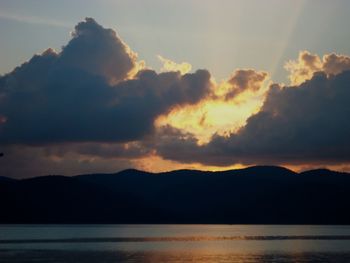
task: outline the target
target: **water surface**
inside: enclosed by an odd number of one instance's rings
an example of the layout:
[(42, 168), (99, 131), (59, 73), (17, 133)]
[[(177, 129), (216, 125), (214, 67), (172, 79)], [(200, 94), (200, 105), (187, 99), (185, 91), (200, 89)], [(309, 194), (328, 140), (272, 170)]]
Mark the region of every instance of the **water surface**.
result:
[(350, 226), (278, 225), (34, 225), (0, 225), (0, 262), (92, 262), (198, 262), (202, 263), (215, 262), (350, 262)]

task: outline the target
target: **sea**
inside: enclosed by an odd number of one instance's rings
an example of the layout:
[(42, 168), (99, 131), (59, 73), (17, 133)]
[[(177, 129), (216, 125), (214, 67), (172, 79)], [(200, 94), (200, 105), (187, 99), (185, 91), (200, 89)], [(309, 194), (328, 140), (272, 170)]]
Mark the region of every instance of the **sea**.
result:
[(0, 225), (0, 263), (39, 262), (51, 263), (80, 262), (97, 263), (166, 262), (196, 262), (200, 263), (219, 262), (255, 262), (291, 262), (295, 263), (314, 262), (350, 262), (350, 226), (344, 225), (206, 225), (150, 225), (103, 225)]

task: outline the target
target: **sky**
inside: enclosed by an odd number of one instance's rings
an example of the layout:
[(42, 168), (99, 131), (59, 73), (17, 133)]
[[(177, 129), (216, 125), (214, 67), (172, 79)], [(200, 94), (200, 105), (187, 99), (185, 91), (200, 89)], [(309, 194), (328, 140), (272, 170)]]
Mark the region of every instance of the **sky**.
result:
[(350, 129), (347, 119), (350, 112), (349, 100), (350, 36), (349, 1), (276, 0), (160, 1), (77, 0), (73, 1), (1, 0), (0, 7), (0, 150), (5, 155), (0, 160), (0, 176), (27, 177), (48, 174), (74, 175), (82, 173), (113, 172), (128, 168), (134, 168), (157, 172), (184, 168), (210, 170), (223, 170), (261, 164), (282, 165), (298, 171), (318, 167), (350, 171), (349, 133)]

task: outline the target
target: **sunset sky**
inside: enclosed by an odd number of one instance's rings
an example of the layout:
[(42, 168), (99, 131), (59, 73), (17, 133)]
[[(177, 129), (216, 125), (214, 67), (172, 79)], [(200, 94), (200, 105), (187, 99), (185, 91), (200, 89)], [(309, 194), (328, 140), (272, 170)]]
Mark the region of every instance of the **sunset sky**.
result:
[(73, 1), (3, 0), (0, 4), (0, 151), (5, 154), (0, 159), (0, 176), (27, 177), (49, 174), (73, 175), (82, 173), (111, 172), (132, 168), (157, 172), (184, 168), (210, 170), (223, 170), (261, 164), (286, 166), (296, 171), (322, 167), (350, 172), (350, 22), (349, 18), (350, 0), (309, 0), (161, 1), (77, 0)]

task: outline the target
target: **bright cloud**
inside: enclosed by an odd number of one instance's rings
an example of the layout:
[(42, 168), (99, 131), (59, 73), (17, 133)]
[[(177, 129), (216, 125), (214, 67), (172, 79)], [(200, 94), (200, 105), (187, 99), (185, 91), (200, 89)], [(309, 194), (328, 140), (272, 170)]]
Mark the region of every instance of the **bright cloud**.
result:
[(160, 55), (157, 55), (158, 59), (160, 60), (163, 65), (161, 69), (161, 72), (167, 72), (178, 71), (183, 75), (190, 72), (192, 68), (191, 64), (187, 63), (188, 62), (183, 62), (179, 64), (175, 62)]

